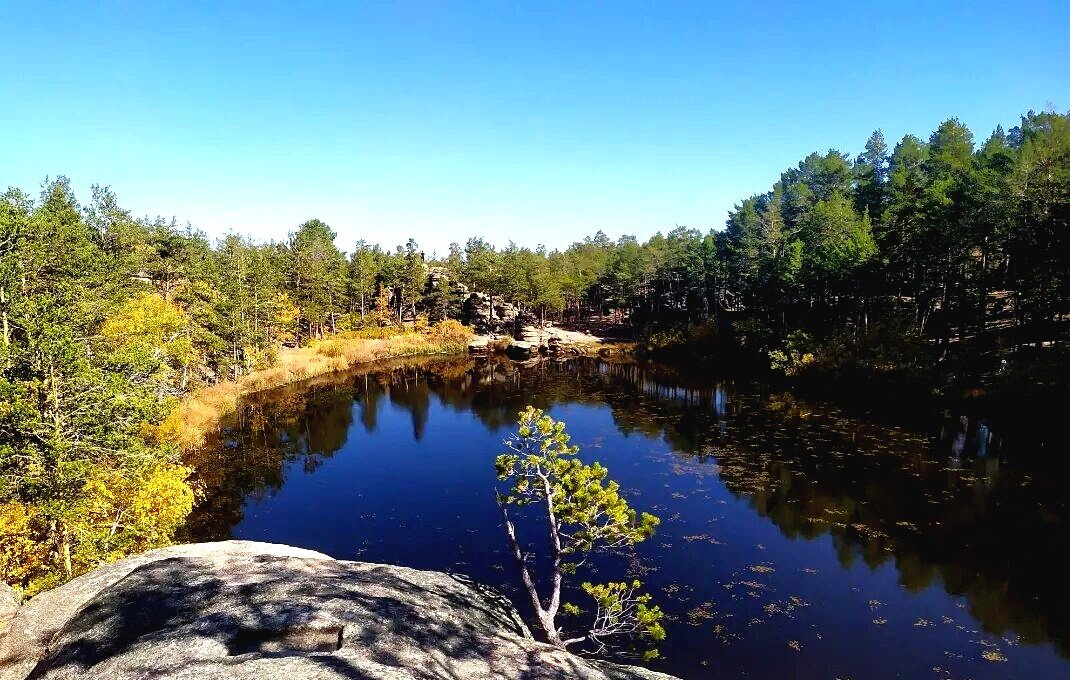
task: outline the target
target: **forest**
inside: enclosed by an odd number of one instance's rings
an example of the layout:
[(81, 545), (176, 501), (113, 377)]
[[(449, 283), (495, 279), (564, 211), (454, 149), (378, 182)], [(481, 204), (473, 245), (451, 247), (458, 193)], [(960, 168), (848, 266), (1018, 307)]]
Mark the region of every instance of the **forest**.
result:
[(10, 188), (0, 201), (0, 577), (33, 595), (106, 561), (171, 542), (198, 498), (189, 464), (165, 430), (168, 417), (192, 391), (272, 366), (279, 352), (341, 333), (383, 336), (462, 316), (465, 292), (482, 291), (520, 307), (534, 321), (613, 324), (652, 351), (684, 348), (690, 360), (741, 352), (783, 375), (814, 371), (875, 376), (899, 373), (975, 378), (1012, 368), (1036, 380), (1065, 380), (1065, 345), (1070, 304), (1070, 114), (1028, 112), (1016, 126), (979, 140), (956, 119), (948, 119), (925, 139), (908, 134), (892, 147), (877, 130), (856, 157), (836, 150), (811, 154), (784, 172), (768, 191), (744, 198), (732, 210), (723, 229), (674, 228), (641, 242), (630, 235), (613, 240), (601, 231), (564, 249), (497, 247), (477, 236), (439, 256), (424, 253), (413, 239), (392, 249), (373, 244), (374, 234), (343, 252), (329, 226), (316, 218), (299, 225), (285, 242), (264, 242), (233, 234), (217, 239), (172, 220), (135, 217), (107, 187), (95, 186), (87, 204), (80, 204), (66, 178), (47, 179), (36, 198)]

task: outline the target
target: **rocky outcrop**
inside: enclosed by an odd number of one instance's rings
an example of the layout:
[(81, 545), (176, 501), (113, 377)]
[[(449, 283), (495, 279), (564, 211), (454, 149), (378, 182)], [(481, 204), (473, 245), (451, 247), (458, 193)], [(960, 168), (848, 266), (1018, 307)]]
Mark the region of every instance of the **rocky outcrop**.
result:
[(499, 593), (459, 575), (358, 562), (338, 561), (312, 551), (261, 543), (229, 541), (161, 549), (99, 568), (55, 590), (41, 594), (19, 609), (8, 632), (0, 639), (0, 677), (4, 680), (86, 678), (338, 678), (347, 677), (400, 680), (420, 678), (491, 678), (623, 680), (670, 678), (644, 669), (589, 661), (534, 640), (510, 603)]
[(427, 269), (427, 278), (425, 286), (425, 293), (440, 287), (450, 288), (460, 294), (467, 295), (468, 291), (468, 287), (452, 278), (449, 272), (445, 267), (437, 266), (429, 266)]
[(0, 634), (7, 630), (9, 622), (15, 615), (19, 607), (20, 599), (14, 590), (6, 583), (0, 581)]
[(506, 355), (510, 358), (515, 360), (522, 361), (533, 358), (538, 355), (538, 347), (531, 343), (519, 340), (514, 340), (505, 347)]
[(490, 339), (486, 336), (475, 336), (468, 344), (468, 350), (470, 354), (481, 356), (486, 355), (489, 351), (489, 345)]
[(539, 354), (555, 356), (571, 354), (584, 354), (590, 347), (601, 345), (602, 339), (582, 332), (570, 331), (555, 327), (550, 322), (541, 326), (531, 325), (523, 326), (518, 334), (518, 339), (532, 345)]
[(515, 328), (520, 315), (516, 306), (498, 297), (481, 292), (473, 292), (468, 294), (462, 305), (462, 319), (465, 324), (475, 329), (477, 333), (501, 332), (512, 333)]

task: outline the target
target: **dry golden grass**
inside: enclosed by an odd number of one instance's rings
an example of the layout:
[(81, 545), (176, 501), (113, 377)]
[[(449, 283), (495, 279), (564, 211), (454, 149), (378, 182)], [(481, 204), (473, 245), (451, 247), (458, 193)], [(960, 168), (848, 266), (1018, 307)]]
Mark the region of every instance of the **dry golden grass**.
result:
[(371, 338), (348, 336), (335, 336), (305, 347), (280, 350), (275, 366), (254, 372), (236, 381), (223, 382), (197, 391), (181, 403), (158, 430), (157, 437), (175, 443), (187, 450), (202, 447), (209, 433), (217, 429), (222, 420), (234, 412), (243, 396), (301, 381), (314, 377), (344, 371), (359, 364), (409, 356), (465, 352), (472, 331), (455, 323), (447, 327), (437, 324), (424, 333), (402, 333), (384, 338)]

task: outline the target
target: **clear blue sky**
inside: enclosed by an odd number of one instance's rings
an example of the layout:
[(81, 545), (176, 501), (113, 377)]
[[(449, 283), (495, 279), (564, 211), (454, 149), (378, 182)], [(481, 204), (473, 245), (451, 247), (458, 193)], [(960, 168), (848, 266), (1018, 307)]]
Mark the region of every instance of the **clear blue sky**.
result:
[(728, 209), (745, 195), (766, 190), (781, 172), (811, 151), (833, 147), (856, 154), (873, 128), (882, 128), (892, 143), (908, 131), (925, 137), (942, 119), (957, 115), (982, 139), (999, 123), (1010, 127), (1026, 109), (1070, 109), (1070, 1), (840, 3), (508, 2), (192, 3), (127, 2), (0, 2), (0, 183), (34, 191), (46, 175), (67, 174), (84, 201), (91, 183), (109, 184), (135, 214), (173, 216), (217, 236), (229, 231), (281, 239), (305, 218), (318, 217), (333, 225), (345, 250), (358, 238), (393, 246), (412, 235), (430, 252), (471, 235), (559, 247), (597, 230), (645, 236), (677, 225), (721, 229)]

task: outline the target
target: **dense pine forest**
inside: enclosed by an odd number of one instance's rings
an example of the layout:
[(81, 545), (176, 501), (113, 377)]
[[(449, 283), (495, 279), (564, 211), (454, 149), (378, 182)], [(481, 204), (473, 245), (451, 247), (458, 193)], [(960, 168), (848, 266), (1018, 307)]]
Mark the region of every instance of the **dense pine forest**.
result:
[(342, 252), (329, 225), (315, 219), (298, 226), (286, 242), (261, 242), (232, 234), (215, 241), (189, 226), (131, 215), (109, 188), (95, 187), (87, 203), (80, 203), (65, 178), (46, 180), (37, 198), (11, 188), (0, 198), (0, 576), (35, 593), (111, 559), (172, 541), (197, 498), (179, 447), (166, 435), (168, 416), (194, 390), (272, 366), (279, 352), (341, 333), (371, 337), (413, 332), (447, 318), (463, 318), (463, 296), (479, 290), (520, 307), (531, 320), (611, 325), (653, 351), (672, 350), (716, 364), (719, 356), (738, 352), (781, 374), (909, 375), (970, 382), (1015, 373), (1036, 382), (1065, 380), (1065, 345), (1070, 304), (1070, 115), (1029, 112), (1017, 126), (979, 140), (955, 118), (944, 122), (926, 139), (908, 135), (892, 147), (877, 130), (856, 157), (836, 150), (812, 154), (787, 170), (768, 191), (740, 200), (722, 229), (704, 231), (680, 226), (642, 242), (628, 235), (614, 241), (601, 232), (563, 250), (494, 245), (475, 237), (436, 258), (412, 241), (390, 249), (362, 241)]

